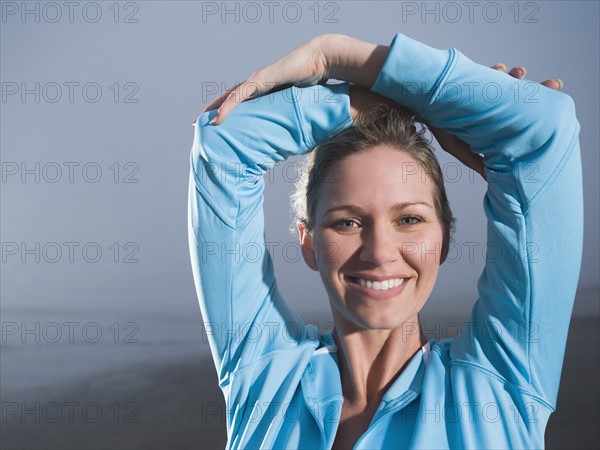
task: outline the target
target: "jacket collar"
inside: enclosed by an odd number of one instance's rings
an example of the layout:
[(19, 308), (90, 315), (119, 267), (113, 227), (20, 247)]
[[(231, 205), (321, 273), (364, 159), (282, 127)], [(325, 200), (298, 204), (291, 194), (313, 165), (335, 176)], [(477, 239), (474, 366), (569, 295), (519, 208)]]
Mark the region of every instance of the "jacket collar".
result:
[[(321, 343), (314, 353), (301, 379), (302, 389), (305, 401), (325, 436), (325, 442), (329, 442), (335, 436), (341, 413), (343, 398), (338, 360), (337, 348), (330, 332), (321, 336)], [(400, 375), (396, 378), (383, 397), (373, 419), (373, 423), (392, 409), (402, 408), (421, 393), (424, 376), (430, 353), (430, 342), (427, 342), (411, 359)]]

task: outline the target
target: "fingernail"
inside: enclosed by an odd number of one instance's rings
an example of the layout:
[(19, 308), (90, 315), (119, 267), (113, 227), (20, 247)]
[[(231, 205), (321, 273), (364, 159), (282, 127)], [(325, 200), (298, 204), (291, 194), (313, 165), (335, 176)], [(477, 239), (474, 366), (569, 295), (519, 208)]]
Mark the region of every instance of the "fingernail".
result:
[(565, 84), (561, 81), (563, 80), (558, 79), (557, 81), (559, 82), (559, 89), (562, 89), (564, 85)]

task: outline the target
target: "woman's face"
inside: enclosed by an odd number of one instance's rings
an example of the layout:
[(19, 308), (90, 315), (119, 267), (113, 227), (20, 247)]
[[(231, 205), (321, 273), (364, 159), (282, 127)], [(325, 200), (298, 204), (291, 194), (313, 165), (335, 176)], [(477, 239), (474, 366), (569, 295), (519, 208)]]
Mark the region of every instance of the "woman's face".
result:
[[(433, 199), (434, 185), (418, 162), (405, 153), (383, 144), (343, 159), (321, 185), (315, 216), (315, 229), (310, 237), (300, 225), (300, 236), (304, 259), (311, 268), (319, 272), (328, 294), (336, 323), (348, 329), (393, 329), (407, 322), (417, 322), (417, 316), (433, 289), (439, 269), (443, 235), (443, 230), (436, 213)], [(391, 280), (386, 283), (363, 286), (357, 278), (365, 280)]]

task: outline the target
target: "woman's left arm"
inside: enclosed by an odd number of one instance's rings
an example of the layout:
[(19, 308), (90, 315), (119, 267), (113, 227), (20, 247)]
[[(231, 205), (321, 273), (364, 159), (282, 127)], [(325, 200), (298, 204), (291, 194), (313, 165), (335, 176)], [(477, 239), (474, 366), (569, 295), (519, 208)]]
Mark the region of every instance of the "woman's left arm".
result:
[(485, 268), (478, 282), (479, 298), (473, 308), (469, 333), (464, 332), (452, 351), (453, 357), (498, 373), (508, 382), (532, 393), (546, 403), (551, 409), (555, 408), (567, 334), (580, 269), (583, 237), (583, 211), (579, 129), (573, 101), (568, 95), (529, 81), (511, 78), (500, 72), (475, 63), (455, 49), (438, 50), (399, 34), (394, 39), (389, 53), (372, 90), (412, 109), (434, 126), (442, 129), (466, 142), (474, 153), (482, 154), (488, 189), (484, 199), (484, 210), (488, 219)]

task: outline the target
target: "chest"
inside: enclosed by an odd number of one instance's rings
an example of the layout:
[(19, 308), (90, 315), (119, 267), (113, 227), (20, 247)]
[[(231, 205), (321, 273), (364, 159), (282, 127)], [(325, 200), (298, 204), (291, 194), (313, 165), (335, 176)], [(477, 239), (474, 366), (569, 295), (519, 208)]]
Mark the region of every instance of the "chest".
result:
[(368, 408), (354, 406), (350, 405), (345, 402), (341, 411), (340, 421), (332, 448), (333, 450), (352, 449), (363, 434), (366, 432), (370, 425), (377, 408), (377, 406)]

